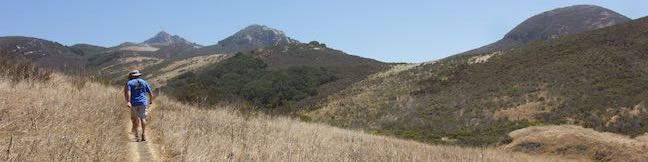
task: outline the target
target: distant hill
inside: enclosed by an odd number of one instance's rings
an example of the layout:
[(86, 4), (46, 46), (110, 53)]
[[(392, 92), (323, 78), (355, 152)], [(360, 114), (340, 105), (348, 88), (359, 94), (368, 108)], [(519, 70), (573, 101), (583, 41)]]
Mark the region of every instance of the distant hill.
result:
[(271, 46), (283, 45), (295, 43), (299, 43), (298, 41), (291, 38), (285, 35), (282, 31), (268, 27), (269, 26), (253, 24), (237, 32), (231, 36), (224, 39), (220, 41), (215, 45), (207, 46), (199, 50), (199, 53), (207, 54), (220, 53), (227, 53), (244, 52), (255, 49)]
[(606, 131), (635, 136), (648, 131), (648, 108), (646, 104), (648, 96), (648, 70), (646, 52), (648, 52), (648, 18), (644, 18), (601, 29), (557, 38), (546, 41), (540, 41), (508, 51), (488, 54), (457, 56), (429, 64), (413, 65), (398, 65), (389, 71), (377, 74), (331, 96), (322, 104), (321, 108), (310, 113), (307, 118), (342, 127), (363, 129), (378, 134), (385, 134), (435, 143), (450, 143), (470, 145), (506, 144), (509, 140), (505, 133), (533, 125), (556, 124), (575, 124), (601, 131)]
[[(161, 48), (165, 48), (169, 49), (172, 48), (176, 50), (181, 49), (181, 50), (192, 49), (196, 49), (202, 47), (201, 45), (191, 42), (177, 35), (172, 35), (164, 31), (161, 31), (154, 36), (140, 43), (126, 42), (112, 48), (115, 49), (127, 51), (144, 52), (155, 52)], [(165, 56), (173, 55), (168, 53), (162, 52), (157, 52)]]
[(568, 35), (605, 27), (625, 22), (631, 20), (625, 16), (611, 10), (601, 7), (593, 5), (575, 5), (573, 6), (563, 7), (541, 13), (526, 20), (507, 33), (502, 39), (488, 45), (479, 48), (464, 52), (458, 55), (464, 55), (490, 53), (515, 48), (534, 41), (553, 39), (564, 35)]
[(179, 36), (162, 31), (146, 41), (140, 43), (126, 42), (114, 47), (108, 48), (95, 48), (88, 45), (78, 45), (75, 49), (82, 52), (92, 54), (87, 58), (89, 67), (94, 67), (98, 69), (98, 73), (102, 78), (106, 78), (111, 83), (121, 83), (124, 79), (122, 74), (130, 69), (139, 69), (148, 74), (147, 77), (155, 78), (156, 82), (164, 85), (167, 79), (178, 75), (182, 73), (199, 69), (212, 63), (218, 62), (223, 59), (236, 52), (248, 51), (275, 45), (281, 45), (298, 42), (284, 35), (283, 32), (261, 25), (252, 25), (219, 42), (219, 44), (205, 47), (191, 42)]
[[(77, 44), (69, 47), (53, 42), (37, 38), (21, 37), (0, 37), (0, 48), (6, 49), (7, 53), (27, 56), (38, 64), (56, 68), (60, 70), (73, 70), (84, 69), (87, 71), (97, 71), (99, 75), (112, 80), (118, 75), (122, 74), (124, 70), (131, 68), (145, 69), (158, 64), (165, 65), (169, 65), (173, 62), (192, 58), (197, 56), (201, 56), (219, 54), (231, 54), (237, 52), (248, 51), (260, 48), (277, 45), (282, 45), (299, 42), (284, 35), (282, 31), (276, 30), (263, 25), (251, 25), (220, 42), (216, 45), (204, 47), (198, 44), (188, 41), (180, 36), (161, 31), (154, 36), (140, 43), (129, 42), (125, 42), (113, 47), (104, 47), (87, 44)], [(159, 65), (154, 68), (164, 68)]]
[(54, 68), (60, 70), (68, 70), (77, 69), (81, 67), (85, 64), (85, 60), (83, 58), (84, 53), (74, 50), (73, 49), (55, 42), (36, 38), (15, 36), (11, 36), (7, 37), (0, 37), (0, 50), (8, 51), (5, 54), (12, 55), (26, 58), (33, 61), (36, 64), (43, 67)]

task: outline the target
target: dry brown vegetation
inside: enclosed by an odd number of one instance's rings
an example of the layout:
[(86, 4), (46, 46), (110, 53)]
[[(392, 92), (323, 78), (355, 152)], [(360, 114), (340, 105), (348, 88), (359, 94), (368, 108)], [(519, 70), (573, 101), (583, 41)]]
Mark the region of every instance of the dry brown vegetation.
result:
[(367, 134), (359, 131), (353, 131), (317, 124), (300, 122), (293, 119), (282, 117), (272, 117), (260, 114), (242, 113), (228, 108), (210, 109), (202, 109), (177, 103), (162, 97), (156, 103), (155, 110), (151, 114), (153, 121), (152, 129), (158, 137), (153, 141), (160, 141), (161, 151), (167, 161), (216, 161), (220, 160), (247, 161), (562, 161), (558, 158), (546, 156), (534, 156), (493, 149), (473, 148), (468, 148), (453, 146), (429, 145), (417, 142)]
[(598, 161), (648, 161), (648, 154), (646, 154), (648, 147), (648, 135), (639, 136), (633, 139), (619, 134), (607, 133), (598, 132), (594, 130), (572, 125), (563, 125), (559, 126), (538, 126), (526, 128), (514, 131), (509, 134), (513, 139), (513, 142), (504, 147), (509, 150), (526, 152), (536, 154), (545, 154), (558, 155), (576, 158), (585, 158)]
[(152, 86), (157, 87), (161, 87), (166, 85), (167, 81), (172, 78), (182, 74), (189, 71), (193, 71), (204, 67), (208, 65), (216, 63), (228, 58), (228, 56), (224, 54), (213, 54), (209, 55), (192, 57), (180, 60), (174, 61), (167, 65), (163, 67), (156, 72), (155, 75), (149, 74), (149, 80), (152, 84)]
[[(294, 119), (283, 117), (275, 117), (228, 108), (204, 109), (186, 105), (172, 101), (162, 95), (155, 104), (149, 120), (152, 125), (149, 131), (154, 133), (151, 146), (158, 146), (163, 158), (168, 161), (216, 161), (220, 160), (245, 161), (484, 161), (565, 161), (557, 156), (535, 156), (490, 148), (467, 148), (455, 146), (429, 145), (417, 142), (367, 134), (359, 131), (346, 130), (319, 124), (300, 122)], [(50, 76), (48, 80), (32, 80), (12, 81), (4, 76), (0, 82), (0, 146), (3, 150), (0, 154), (0, 160), (5, 161), (118, 161), (135, 160), (133, 144), (128, 141), (128, 117), (127, 109), (123, 108), (119, 89), (109, 87), (82, 79), (55, 74)]]
[(122, 103), (118, 95), (118, 90), (93, 83), (84, 84), (82, 88), (69, 82), (70, 78), (65, 78), (59, 75), (53, 75), (49, 81), (36, 81), (24, 80), (19, 82), (13, 81), (7, 81), (6, 77), (0, 77), (0, 149), (0, 161), (126, 161), (128, 151), (126, 147), (127, 140), (124, 120), (128, 120), (126, 108), (120, 109), (117, 103)]
[(151, 52), (156, 51), (159, 49), (154, 47), (148, 46), (126, 46), (128, 47), (123, 47), (119, 49), (122, 50), (133, 51), (144, 52)]
[(21, 56), (10, 55), (4, 50), (0, 50), (0, 77), (3, 77), (3, 79), (8, 79), (13, 81), (28, 80), (36, 81), (41, 80), (49, 80), (52, 73), (51, 69), (45, 69), (32, 64), (32, 62), (25, 58), (19, 57)]

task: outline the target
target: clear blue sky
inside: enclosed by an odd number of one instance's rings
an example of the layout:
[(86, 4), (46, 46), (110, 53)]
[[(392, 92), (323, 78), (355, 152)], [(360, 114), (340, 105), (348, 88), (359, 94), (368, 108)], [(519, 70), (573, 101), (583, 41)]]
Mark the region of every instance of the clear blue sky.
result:
[(56, 41), (66, 45), (86, 43), (104, 46), (114, 46), (125, 41), (141, 42), (162, 30), (179, 35), (191, 41), (204, 45), (211, 45), (250, 24), (264, 24), (283, 31), (289, 36), (303, 42), (317, 40), (329, 46), (352, 54), (388, 62), (420, 62), (438, 59), (496, 41), (516, 25), (529, 17), (544, 11), (575, 4), (593, 4), (608, 8), (634, 19), (648, 15), (648, 0), (574, 1), (541, 0), (533, 1), (508, 0), (488, 1), (385, 1), (335, 0), (309, 1), (302, 0), (216, 1), (179, 1), (111, 0), (107, 1), (83, 0), (18, 0), (1, 2), (0, 9), (0, 36), (30, 36)]

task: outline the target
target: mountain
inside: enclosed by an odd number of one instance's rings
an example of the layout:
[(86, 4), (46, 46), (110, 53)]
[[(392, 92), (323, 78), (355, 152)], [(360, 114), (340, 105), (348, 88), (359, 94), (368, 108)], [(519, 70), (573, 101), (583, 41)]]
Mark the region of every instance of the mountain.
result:
[(561, 37), (545, 41), (540, 41), (502, 52), (457, 56), (428, 64), (396, 65), (391, 70), (374, 75), (348, 88), (328, 97), (317, 110), (307, 113), (309, 119), (347, 128), (361, 129), (378, 134), (392, 135), (434, 143), (450, 143), (466, 145), (494, 145), (507, 143), (510, 138), (505, 134), (513, 130), (534, 125), (559, 124), (574, 124), (597, 130), (636, 136), (648, 131), (648, 108), (645, 101), (648, 96), (648, 70), (646, 52), (648, 52), (648, 17), (596, 30)]
[[(165, 84), (167, 79), (182, 74), (178, 71), (187, 72), (199, 69), (206, 65), (218, 62), (224, 58), (222, 54), (232, 54), (228, 52), (234, 52), (257, 49), (267, 46), (257, 44), (252, 41), (253, 46), (238, 46), (224, 45), (225, 48), (218, 47), (215, 51), (197, 44), (192, 43), (181, 37), (176, 35), (172, 35), (164, 31), (161, 31), (153, 37), (141, 43), (126, 42), (111, 48), (107, 51), (103, 51), (101, 55), (95, 55), (89, 59), (90, 65), (99, 68), (102, 78), (106, 78), (111, 83), (121, 83), (124, 78), (120, 77), (127, 69), (137, 68), (149, 74), (147, 77), (155, 78), (156, 82), (160, 86)], [(271, 39), (269, 35), (261, 33), (263, 29), (257, 31), (254, 27), (249, 27), (225, 40), (231, 40), (242, 35), (247, 35), (255, 40), (260, 40)], [(281, 37), (275, 39), (281, 39), (285, 37), (281, 31), (264, 27), (262, 28), (281, 34)], [(283, 40), (273, 44), (282, 44)]]
[(502, 39), (490, 44), (479, 48), (464, 52), (458, 55), (464, 55), (488, 53), (507, 50), (513, 48), (519, 47), (525, 44), (535, 41), (553, 39), (564, 35), (568, 35), (605, 27), (629, 21), (630, 19), (616, 12), (599, 6), (591, 5), (574, 5), (544, 12), (527, 19), (506, 34)]
[(196, 44), (191, 42), (190, 42), (183, 38), (177, 35), (172, 35), (164, 31), (161, 31), (158, 33), (153, 37), (141, 43), (138, 44), (143, 45), (147, 45), (159, 48), (164, 46), (168, 46), (173, 44), (177, 44), (194, 45), (198, 47), (200, 46)]
[(385, 69), (388, 64), (374, 60), (351, 55), (338, 50), (328, 48), (323, 44), (314, 41), (310, 43), (294, 43), (283, 45), (276, 45), (244, 53), (239, 53), (223, 61), (208, 66), (199, 71), (184, 74), (170, 80), (166, 87), (163, 87), (164, 91), (182, 101), (215, 104), (237, 101), (241, 101), (271, 111), (281, 113), (294, 113), (301, 110), (307, 110), (330, 94), (337, 92), (370, 75)]
[(286, 36), (282, 31), (268, 27), (264, 25), (259, 25), (255, 24), (247, 27), (224, 39), (220, 41), (215, 45), (203, 47), (200, 50), (201, 53), (228, 53), (243, 52), (255, 49), (271, 46), (283, 45), (295, 43), (299, 43), (298, 41)]
[(83, 58), (83, 53), (55, 42), (36, 38), (15, 36), (9, 36), (7, 37), (0, 37), (0, 50), (7, 51), (6, 54), (25, 58), (32, 61), (39, 66), (68, 71), (80, 68), (85, 64), (85, 60)]
[(164, 31), (160, 32), (153, 37), (141, 43), (126, 42), (112, 48), (124, 51), (143, 52), (150, 52), (161, 57), (176, 58), (180, 58), (182, 59), (199, 56), (217, 54), (230, 54), (238, 52), (244, 52), (270, 46), (285, 45), (299, 42), (285, 35), (284, 32), (262, 25), (253, 24), (220, 41), (217, 44), (209, 46), (203, 46), (190, 42), (179, 36), (170, 34)]

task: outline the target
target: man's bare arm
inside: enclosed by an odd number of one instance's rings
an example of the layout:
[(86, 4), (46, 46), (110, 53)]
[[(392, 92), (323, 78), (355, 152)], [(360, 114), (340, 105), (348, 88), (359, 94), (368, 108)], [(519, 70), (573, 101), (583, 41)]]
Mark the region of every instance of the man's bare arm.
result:
[(125, 86), (124, 87), (124, 91), (123, 89), (124, 93), (124, 96), (127, 103), (127, 107), (131, 107), (130, 101), (130, 97), (131, 93), (130, 95), (130, 89), (129, 91), (127, 86), (129, 86), (127, 85)]
[(149, 100), (149, 104), (152, 104), (155, 97), (151, 91), (149, 94), (148, 92)]

